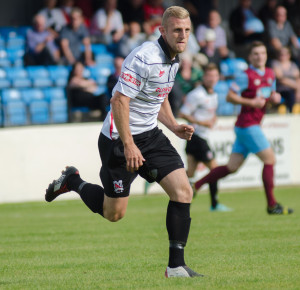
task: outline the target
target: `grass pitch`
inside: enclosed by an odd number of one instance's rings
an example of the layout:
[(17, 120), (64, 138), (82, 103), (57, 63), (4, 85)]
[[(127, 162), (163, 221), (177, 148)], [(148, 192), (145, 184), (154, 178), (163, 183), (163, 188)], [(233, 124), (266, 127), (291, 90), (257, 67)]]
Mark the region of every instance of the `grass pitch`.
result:
[(194, 270), (207, 276), (203, 278), (183, 279), (165, 279), (164, 274), (168, 259), (168, 241), (165, 220), (168, 198), (162, 195), (138, 196), (131, 196), (126, 217), (117, 223), (110, 223), (99, 216), (90, 212), (81, 201), (55, 201), (49, 204), (45, 202), (0, 205), (0, 289), (201, 289), (300, 289), (300, 188), (276, 189), (276, 196), (279, 201), (294, 208), (295, 212), (292, 216), (270, 216), (266, 214), (264, 194), (259, 190), (220, 194), (221, 202), (235, 209), (233, 212), (221, 213), (209, 212), (209, 198), (207, 194), (199, 195), (194, 200), (191, 208), (192, 222), (188, 244), (185, 251), (187, 264)]

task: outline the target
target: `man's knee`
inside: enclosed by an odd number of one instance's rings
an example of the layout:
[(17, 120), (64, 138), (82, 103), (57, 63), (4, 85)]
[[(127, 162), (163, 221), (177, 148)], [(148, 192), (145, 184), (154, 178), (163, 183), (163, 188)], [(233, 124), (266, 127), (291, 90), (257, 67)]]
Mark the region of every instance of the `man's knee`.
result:
[(125, 210), (124, 212), (110, 212), (104, 211), (104, 215), (105, 219), (106, 219), (111, 222), (116, 222), (123, 218), (125, 214)]

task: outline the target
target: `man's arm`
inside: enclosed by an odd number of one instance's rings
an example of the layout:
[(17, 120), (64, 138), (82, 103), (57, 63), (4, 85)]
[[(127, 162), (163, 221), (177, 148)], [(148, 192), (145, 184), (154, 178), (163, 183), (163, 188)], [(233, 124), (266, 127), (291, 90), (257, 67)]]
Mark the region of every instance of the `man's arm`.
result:
[(255, 108), (263, 108), (266, 102), (266, 99), (262, 97), (256, 97), (251, 99), (247, 98), (245, 98), (239, 95), (232, 90), (230, 89), (226, 99), (226, 101), (231, 103), (234, 104), (238, 104)]
[(84, 50), (85, 61), (86, 65), (93, 65), (96, 63), (93, 60), (92, 56), (91, 45), (90, 39), (89, 37), (85, 37), (83, 40)]
[(61, 46), (63, 54), (66, 58), (69, 64), (74, 64), (76, 60), (75, 59), (69, 46), (69, 40), (65, 38), (64, 37), (61, 41)]
[(183, 139), (190, 140), (195, 129), (191, 126), (186, 124), (178, 124), (172, 112), (169, 102), (168, 97), (164, 100), (164, 101), (161, 107), (160, 111), (158, 115), (158, 120), (162, 123), (177, 136)]
[(124, 153), (127, 163), (127, 170), (133, 172), (143, 165), (143, 163), (145, 160), (137, 146), (135, 144), (130, 130), (129, 123), (129, 104), (131, 99), (117, 91), (116, 92), (110, 101), (111, 103), (111, 107), (115, 124), (117, 128), (119, 134), (124, 146)]

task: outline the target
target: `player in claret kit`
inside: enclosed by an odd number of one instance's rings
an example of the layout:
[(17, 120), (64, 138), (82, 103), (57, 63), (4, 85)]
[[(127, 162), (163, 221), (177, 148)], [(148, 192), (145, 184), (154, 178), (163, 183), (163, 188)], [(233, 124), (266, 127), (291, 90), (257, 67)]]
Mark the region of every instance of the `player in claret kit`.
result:
[(165, 277), (187, 277), (202, 276), (186, 266), (184, 256), (184, 248), (188, 238), (191, 220), (190, 215), (190, 205), (193, 193), (186, 174), (183, 163), (179, 155), (168, 139), (157, 126), (159, 120), (176, 135), (181, 138), (189, 140), (195, 130), (192, 126), (184, 124), (178, 124), (172, 113), (168, 98), (168, 94), (172, 88), (179, 65), (178, 54), (185, 50), (191, 29), (191, 23), (188, 11), (182, 7), (172, 6), (165, 11), (160, 29), (161, 36), (157, 41), (145, 43), (131, 52), (124, 61), (118, 82), (114, 88), (111, 103), (111, 110), (107, 115), (101, 131), (98, 144), (102, 165), (100, 176), (103, 186), (88, 183), (81, 179), (78, 170), (74, 167), (67, 167), (60, 178), (51, 183), (46, 191), (46, 201), (50, 202), (61, 194), (72, 190), (78, 193), (85, 204), (94, 212), (113, 222), (120, 220), (126, 212), (131, 184), (138, 174), (150, 182), (158, 182), (169, 196), (170, 200), (168, 206), (166, 220), (166, 225), (169, 237), (169, 262), (165, 273)]
[(274, 172), (275, 156), (273, 151), (261, 128), (260, 124), (265, 112), (267, 102), (276, 103), (280, 102), (281, 96), (275, 91), (276, 87), (275, 77), (274, 73), (271, 69), (266, 67), (267, 53), (265, 45), (261, 42), (256, 41), (252, 43), (249, 54), (249, 58), (250, 66), (245, 72), (248, 82), (243, 89), (233, 82), (226, 100), (232, 103), (242, 105), (241, 111), (237, 118), (234, 130), (236, 137), (229, 160), (227, 165), (217, 167), (210, 171), (210, 173), (198, 181), (194, 184), (195, 190), (199, 190), (203, 184), (216, 182), (222, 178), (237, 171), (243, 164), (249, 153), (254, 153), (263, 163), (262, 179), (267, 200), (267, 212), (270, 214), (291, 214), (293, 210), (283, 206), (276, 201), (273, 190), (274, 188)]

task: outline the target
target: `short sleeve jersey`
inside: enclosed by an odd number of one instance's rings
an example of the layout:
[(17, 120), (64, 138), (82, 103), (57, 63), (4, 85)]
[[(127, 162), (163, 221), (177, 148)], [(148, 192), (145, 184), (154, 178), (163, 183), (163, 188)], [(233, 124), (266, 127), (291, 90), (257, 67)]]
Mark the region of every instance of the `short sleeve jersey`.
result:
[[(121, 73), (117, 83), (114, 88), (112, 94), (117, 91), (131, 99), (129, 105), (129, 124), (132, 135), (136, 135), (151, 130), (157, 126), (157, 118), (162, 104), (170, 92), (174, 84), (175, 77), (179, 66), (179, 60), (178, 55), (171, 61), (167, 46), (161, 36), (157, 41), (151, 42), (146, 42), (132, 51), (126, 58), (123, 63)], [(102, 133), (107, 137), (111, 139), (117, 139), (119, 135), (114, 122), (112, 110), (107, 115), (102, 128)]]
[[(276, 86), (275, 75), (272, 69), (266, 67), (264, 71), (259, 70), (251, 66), (244, 72), (247, 78), (247, 84), (244, 89), (240, 89), (240, 88), (236, 83), (232, 83), (231, 88), (234, 92), (238, 93), (241, 92), (242, 97), (251, 99), (260, 96), (269, 99), (271, 92), (276, 90)], [(238, 127), (248, 127), (254, 125), (259, 125), (265, 113), (266, 107), (261, 108), (253, 108), (249, 106), (242, 106), (241, 111), (237, 118), (236, 125)]]
[[(185, 101), (183, 105), (180, 110), (180, 112), (186, 115), (190, 115), (194, 117), (198, 121), (204, 121), (211, 120), (214, 116), (216, 112), (218, 104), (218, 97), (216, 92), (209, 94), (203, 86), (199, 86), (187, 94)], [(196, 124), (192, 124), (195, 130), (194, 134), (206, 140), (209, 136), (210, 129), (208, 127), (202, 126)]]

